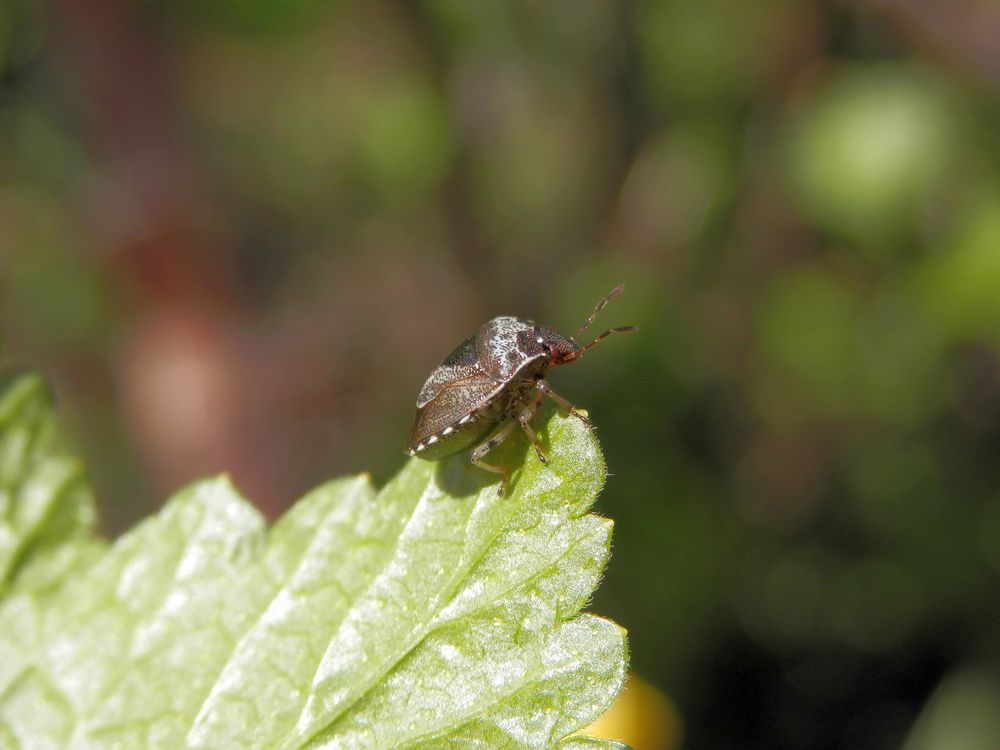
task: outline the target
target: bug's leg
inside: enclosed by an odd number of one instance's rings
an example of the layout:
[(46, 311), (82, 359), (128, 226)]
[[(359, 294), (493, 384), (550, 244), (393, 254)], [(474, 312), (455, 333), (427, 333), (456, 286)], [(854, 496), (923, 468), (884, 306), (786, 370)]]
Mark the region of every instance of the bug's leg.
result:
[(539, 379), (535, 381), (535, 387), (542, 393), (547, 396), (555, 402), (559, 408), (571, 415), (579, 419), (585, 424), (591, 426), (590, 420), (580, 412), (567, 400), (553, 391), (544, 379)]
[(482, 459), (487, 453), (506, 439), (516, 424), (513, 420), (509, 420), (501, 429), (474, 449), (471, 456), (471, 463), (484, 470), (502, 475), (500, 486), (498, 490), (499, 496), (504, 493), (510, 471), (508, 468), (485, 463)]
[(521, 411), (517, 418), (522, 430), (526, 435), (531, 443), (539, 460), (543, 465), (547, 465), (548, 461), (541, 447), (541, 444), (537, 435), (531, 426), (530, 422), (536, 414), (543, 394), (539, 393), (537, 397), (533, 402), (529, 402), (525, 409)]

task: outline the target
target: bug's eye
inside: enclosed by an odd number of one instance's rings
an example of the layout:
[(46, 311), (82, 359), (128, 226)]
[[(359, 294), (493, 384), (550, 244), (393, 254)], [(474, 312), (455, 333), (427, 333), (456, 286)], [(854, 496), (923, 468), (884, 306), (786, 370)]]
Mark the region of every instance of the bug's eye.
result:
[(533, 333), (535, 340), (542, 348), (547, 354), (551, 354), (551, 348), (548, 342), (544, 338), (540, 330), (536, 327), (533, 331)]

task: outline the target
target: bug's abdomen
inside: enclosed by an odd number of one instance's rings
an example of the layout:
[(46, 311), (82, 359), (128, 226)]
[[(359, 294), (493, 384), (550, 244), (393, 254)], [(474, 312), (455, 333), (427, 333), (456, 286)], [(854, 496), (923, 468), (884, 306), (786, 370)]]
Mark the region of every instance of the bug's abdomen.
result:
[(408, 449), (408, 454), (427, 460), (438, 460), (466, 450), (483, 441), (496, 426), (496, 420), (478, 419), (465, 424), (454, 426), (439, 434), (411, 444)]
[(505, 398), (496, 398), (483, 401), (473, 409), (450, 414), (446, 420), (439, 404), (433, 401), (417, 410), (407, 448), (407, 454), (430, 460), (436, 460), (462, 451), (483, 440), (495, 428), (505, 415)]

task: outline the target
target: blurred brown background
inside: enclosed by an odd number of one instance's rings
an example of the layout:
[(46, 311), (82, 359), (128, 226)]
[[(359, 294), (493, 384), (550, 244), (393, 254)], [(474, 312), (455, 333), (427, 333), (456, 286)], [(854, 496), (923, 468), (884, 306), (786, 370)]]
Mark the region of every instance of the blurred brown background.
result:
[(5, 364), (39, 368), (52, 380), (71, 439), (90, 467), (108, 534), (119, 534), (191, 478), (224, 470), (272, 518), (309, 487), (331, 476), (370, 469), (380, 483), (397, 471), (417, 389), (442, 356), (489, 317), (503, 312), (533, 317), (570, 333), (614, 282), (628, 285), (600, 322), (641, 325), (641, 334), (614, 339), (553, 379), (558, 390), (593, 414), (612, 474), (598, 508), (617, 521), (614, 556), (593, 608), (630, 629), (636, 683), (616, 733), (646, 748), (995, 750), (1000, 744), (1000, 7), (990, 0), (685, 0), (470, 3), (462, 0), (0, 0), (0, 314)]

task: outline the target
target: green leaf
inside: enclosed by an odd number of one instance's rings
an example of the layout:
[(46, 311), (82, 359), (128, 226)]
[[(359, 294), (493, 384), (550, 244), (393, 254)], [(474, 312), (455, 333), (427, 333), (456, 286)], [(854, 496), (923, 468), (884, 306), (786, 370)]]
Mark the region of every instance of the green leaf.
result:
[(497, 449), (497, 460), (519, 466), (504, 497), (464, 455), (435, 464), (414, 459), (380, 492), (365, 475), (332, 481), (305, 496), (271, 529), (225, 477), (198, 482), (181, 491), (157, 514), (108, 547), (93, 536), (93, 502), (78, 463), (60, 453), (44, 388), (33, 375), (5, 380), (0, 397), (0, 748), (212, 748), (558, 748), (570, 750), (623, 747), (615, 743), (572, 735), (603, 712), (623, 684), (627, 654), (624, 631), (612, 622), (580, 612), (596, 586), (609, 553), (611, 522), (587, 513), (606, 475), (596, 439), (578, 420), (546, 412), (541, 423), (550, 461), (547, 468), (516, 439)]
[(40, 591), (58, 581), (83, 558), (102, 548), (102, 544), (91, 536), (96, 517), (92, 498), (79, 462), (59, 452), (47, 392), (40, 378), (34, 375), (0, 376), (0, 596), (11, 588)]

